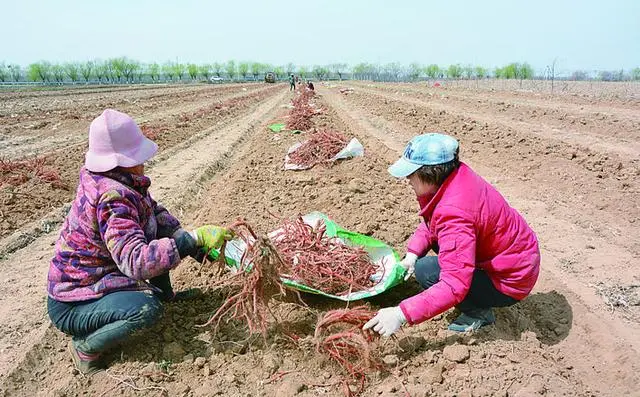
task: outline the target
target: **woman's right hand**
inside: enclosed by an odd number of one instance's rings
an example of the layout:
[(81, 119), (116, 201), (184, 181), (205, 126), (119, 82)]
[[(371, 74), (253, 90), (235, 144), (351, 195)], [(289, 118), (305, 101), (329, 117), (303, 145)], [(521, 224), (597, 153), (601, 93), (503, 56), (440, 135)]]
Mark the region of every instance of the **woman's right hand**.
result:
[(416, 254), (409, 252), (408, 251), (405, 257), (401, 262), (400, 260), (400, 264), (406, 271), (406, 273), (404, 279), (406, 281), (414, 274), (416, 261), (417, 261), (418, 257)]

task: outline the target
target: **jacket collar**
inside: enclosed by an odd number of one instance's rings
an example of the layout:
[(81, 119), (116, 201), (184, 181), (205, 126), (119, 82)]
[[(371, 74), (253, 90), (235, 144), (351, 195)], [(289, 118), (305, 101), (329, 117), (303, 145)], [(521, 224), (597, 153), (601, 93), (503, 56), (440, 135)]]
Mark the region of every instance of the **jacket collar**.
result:
[(84, 169), (91, 174), (106, 177), (112, 179), (137, 191), (145, 196), (151, 183), (151, 181), (149, 177), (142, 175), (137, 175), (121, 171), (122, 170), (114, 169), (109, 171), (97, 173), (92, 172)]
[(465, 163), (460, 162), (460, 166), (449, 175), (438, 189), (435, 194), (431, 195), (418, 196), (417, 199), (419, 203), (420, 207), (419, 215), (423, 217), (427, 220), (431, 218), (434, 210), (438, 203), (439, 203), (447, 188), (452, 182), (458, 174), (463, 167), (467, 167)]

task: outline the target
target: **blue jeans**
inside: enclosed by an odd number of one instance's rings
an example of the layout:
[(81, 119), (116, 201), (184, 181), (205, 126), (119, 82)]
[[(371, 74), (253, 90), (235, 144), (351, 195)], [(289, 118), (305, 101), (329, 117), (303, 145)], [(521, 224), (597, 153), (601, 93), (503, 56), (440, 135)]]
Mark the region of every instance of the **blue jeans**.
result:
[(162, 314), (162, 305), (158, 297), (148, 292), (134, 291), (117, 291), (94, 300), (78, 302), (62, 302), (49, 298), (47, 303), (49, 316), (52, 322), (59, 330), (72, 336), (75, 347), (83, 353), (92, 354), (99, 353), (125, 340), (135, 331), (152, 325)]
[[(496, 289), (485, 271), (477, 269), (474, 272), (470, 288), (465, 298), (457, 307), (462, 313), (469, 313), (479, 309), (486, 309), (494, 307), (503, 307), (510, 306), (518, 302), (518, 300), (502, 293)], [(415, 275), (416, 279), (423, 289), (427, 289), (437, 283), (440, 278), (440, 269), (437, 256), (426, 256), (421, 258), (416, 262), (415, 269)]]

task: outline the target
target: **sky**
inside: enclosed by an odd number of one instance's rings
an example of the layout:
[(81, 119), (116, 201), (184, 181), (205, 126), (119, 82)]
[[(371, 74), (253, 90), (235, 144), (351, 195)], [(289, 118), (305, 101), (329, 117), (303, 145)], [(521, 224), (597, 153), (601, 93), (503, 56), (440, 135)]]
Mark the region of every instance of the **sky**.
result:
[(325, 65), (338, 62), (352, 65), (362, 62), (385, 64), (392, 62), (448, 65), (454, 63), (479, 65), (491, 68), (513, 62), (527, 62), (540, 71), (557, 59), (557, 70), (626, 70), (640, 66), (640, 0), (503, 0), (411, 1), (351, 0), (242, 1), (90, 0), (0, 0), (0, 62), (24, 65), (41, 60), (53, 62), (82, 61), (125, 56), (146, 63), (172, 61), (202, 63), (246, 60), (282, 65), (292, 62), (297, 65)]

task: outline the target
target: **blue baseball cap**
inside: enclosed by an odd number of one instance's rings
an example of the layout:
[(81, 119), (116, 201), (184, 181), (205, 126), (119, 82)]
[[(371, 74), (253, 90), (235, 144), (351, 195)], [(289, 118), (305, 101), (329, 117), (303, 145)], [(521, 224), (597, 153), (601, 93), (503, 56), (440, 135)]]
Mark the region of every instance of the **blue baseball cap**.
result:
[(459, 146), (458, 140), (450, 136), (438, 133), (429, 133), (414, 137), (407, 145), (401, 158), (388, 168), (388, 172), (393, 176), (399, 178), (407, 177), (425, 165), (436, 165), (446, 163), (454, 159)]

